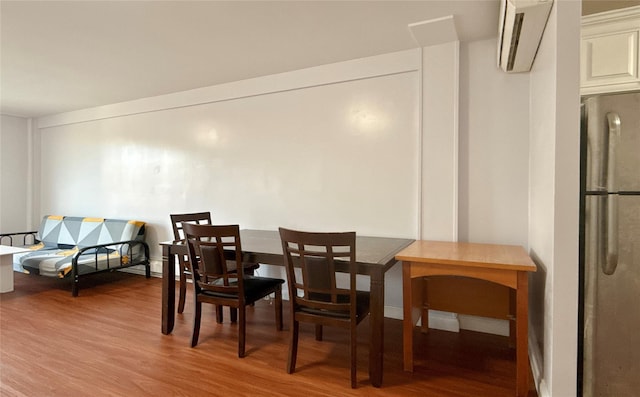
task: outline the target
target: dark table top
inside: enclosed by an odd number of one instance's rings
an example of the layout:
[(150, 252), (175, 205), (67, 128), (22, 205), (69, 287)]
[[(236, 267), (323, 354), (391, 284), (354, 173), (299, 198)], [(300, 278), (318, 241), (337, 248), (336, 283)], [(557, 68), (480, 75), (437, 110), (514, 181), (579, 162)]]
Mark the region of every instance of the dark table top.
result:
[[(414, 239), (362, 236), (356, 236), (356, 262), (361, 266), (370, 267), (374, 266), (387, 268), (392, 266), (396, 261), (395, 256), (398, 252), (412, 243)], [(281, 242), (279, 232), (274, 230), (265, 230), (243, 229), (241, 233), (242, 250), (250, 257), (244, 260), (283, 266), (283, 255)], [(161, 245), (184, 246), (182, 242), (169, 241), (160, 243)]]

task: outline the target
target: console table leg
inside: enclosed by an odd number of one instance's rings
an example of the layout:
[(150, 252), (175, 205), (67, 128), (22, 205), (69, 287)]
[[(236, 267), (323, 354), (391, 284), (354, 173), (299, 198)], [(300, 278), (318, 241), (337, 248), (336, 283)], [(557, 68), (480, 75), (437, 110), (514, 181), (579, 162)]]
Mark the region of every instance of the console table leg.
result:
[(517, 277), (517, 283), (516, 332), (516, 395), (519, 397), (526, 397), (529, 389), (528, 380), (529, 370), (528, 347), (528, 273), (524, 271), (519, 271)]

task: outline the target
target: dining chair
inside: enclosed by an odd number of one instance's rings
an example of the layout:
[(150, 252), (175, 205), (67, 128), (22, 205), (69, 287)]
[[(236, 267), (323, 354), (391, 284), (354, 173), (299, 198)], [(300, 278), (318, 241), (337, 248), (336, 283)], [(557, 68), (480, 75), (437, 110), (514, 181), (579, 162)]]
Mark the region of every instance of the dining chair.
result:
[[(170, 215), (175, 241), (183, 241), (185, 237), (183, 228), (183, 224), (187, 223), (204, 224), (211, 224), (211, 212), (198, 212), (194, 213), (170, 214)], [(179, 255), (180, 272), (179, 277), (179, 298), (177, 312), (179, 313), (183, 313), (185, 304), (187, 279), (191, 278), (191, 274), (188, 263), (188, 257), (183, 255)]]
[[(370, 300), (368, 292), (356, 291), (356, 277), (357, 267), (355, 259), (356, 236), (355, 232), (324, 233), (306, 232), (279, 228), (285, 261), (291, 308), (291, 328), (287, 368), (288, 374), (295, 371), (298, 344), (299, 322), (315, 323), (317, 340), (322, 340), (322, 326), (332, 326), (348, 329), (350, 333), (351, 387), (355, 389), (357, 381), (356, 373), (357, 363), (356, 356), (357, 336), (356, 327), (369, 313)], [(336, 279), (336, 272), (346, 270), (349, 275), (348, 285), (339, 285)]]
[[(204, 225), (212, 225), (211, 212), (197, 212), (193, 213), (170, 214), (175, 241), (185, 241), (184, 224), (188, 223)], [(178, 259), (181, 268), (179, 280), (179, 296), (177, 312), (183, 314), (186, 298), (186, 293), (187, 279), (191, 278), (191, 274), (188, 263), (188, 256), (184, 255), (180, 255)], [(259, 267), (259, 263), (244, 263), (244, 273), (252, 275)], [(219, 324), (223, 322), (223, 313), (221, 307), (216, 306), (216, 320)], [(235, 314), (232, 310), (231, 316), (235, 319)]]
[(201, 225), (185, 223), (184, 228), (188, 248), (189, 264), (193, 280), (195, 302), (194, 319), (191, 346), (196, 346), (198, 342), (201, 319), (202, 303), (209, 303), (220, 306), (228, 306), (238, 312), (238, 357), (245, 357), (246, 323), (246, 306), (275, 293), (274, 301), (276, 325), (277, 330), (282, 330), (283, 325), (282, 314), (282, 286), (284, 280), (275, 278), (259, 277), (246, 274), (243, 270), (242, 252), (239, 225)]

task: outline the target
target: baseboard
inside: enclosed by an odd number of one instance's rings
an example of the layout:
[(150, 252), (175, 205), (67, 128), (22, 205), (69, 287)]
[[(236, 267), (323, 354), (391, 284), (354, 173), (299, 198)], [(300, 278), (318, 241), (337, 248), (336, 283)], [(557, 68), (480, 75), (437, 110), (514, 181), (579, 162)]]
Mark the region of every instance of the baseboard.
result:
[[(139, 275), (146, 275), (144, 267), (134, 266), (135, 267), (131, 267), (120, 269), (118, 270), (120, 271)], [(152, 272), (151, 276), (156, 277), (162, 277), (162, 274), (154, 275)]]
[(538, 397), (551, 397), (551, 393), (549, 391), (545, 381), (544, 382), (544, 378), (540, 383), (538, 388), (537, 386)]
[[(541, 350), (540, 351), (537, 339), (533, 332), (529, 332), (528, 351), (533, 378), (539, 397), (551, 397), (544, 379), (544, 363)], [(530, 330), (531, 326), (529, 326)]]
[[(431, 310), (429, 313), (429, 324), (430, 328), (455, 332), (459, 332), (460, 328), (459, 322), (456, 314), (447, 312)], [(401, 320), (403, 319), (403, 310), (404, 309), (390, 306), (385, 306), (385, 317)], [(418, 321), (418, 325), (421, 325), (421, 321)]]
[(404, 319), (403, 318), (403, 309), (401, 308), (390, 306), (385, 306), (384, 311), (384, 313), (385, 317), (400, 320)]
[[(433, 310), (429, 310), (429, 324), (430, 328), (434, 329), (457, 332), (461, 329), (487, 333), (504, 336), (509, 336), (509, 325), (508, 321), (482, 317), (466, 315), (459, 315), (455, 313)], [(385, 317), (402, 320), (403, 316), (403, 309), (386, 305), (385, 310)], [(418, 325), (421, 325), (421, 321), (418, 321)]]
[(439, 311), (433, 310), (429, 310), (429, 328), (448, 331), (453, 332), (460, 332), (461, 326), (458, 314), (449, 312)]
[(150, 262), (150, 268), (152, 275), (157, 274), (161, 277), (162, 277), (162, 270), (163, 266), (161, 260), (157, 260), (151, 259)]
[(509, 321), (492, 318), (483, 317), (467, 315), (459, 315), (458, 317), (460, 324), (460, 329), (462, 329), (504, 336), (509, 336), (510, 331), (509, 328)]

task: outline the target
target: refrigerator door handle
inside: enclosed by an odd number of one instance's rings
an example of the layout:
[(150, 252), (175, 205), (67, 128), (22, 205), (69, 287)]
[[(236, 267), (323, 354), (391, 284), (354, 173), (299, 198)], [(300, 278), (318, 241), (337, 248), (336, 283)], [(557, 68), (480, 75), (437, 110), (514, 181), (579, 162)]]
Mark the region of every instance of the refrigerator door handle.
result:
[(606, 258), (602, 265), (602, 271), (607, 275), (611, 275), (615, 272), (618, 262), (618, 202), (616, 173), (617, 153), (621, 130), (621, 123), (619, 115), (615, 113), (607, 113), (606, 116), (608, 123), (608, 142), (607, 159), (606, 163), (607, 167), (607, 189), (609, 193), (607, 199), (606, 224)]
[(607, 196), (606, 228), (606, 258), (602, 265), (602, 271), (607, 275), (611, 275), (615, 272), (618, 262), (618, 194), (611, 194)]
[(619, 115), (616, 113), (611, 112), (606, 114), (606, 116), (608, 123), (608, 136), (607, 159), (606, 164), (607, 168), (606, 172), (607, 182), (607, 191), (611, 193), (617, 193), (618, 191), (616, 174), (617, 156), (618, 146), (621, 133), (621, 123)]

